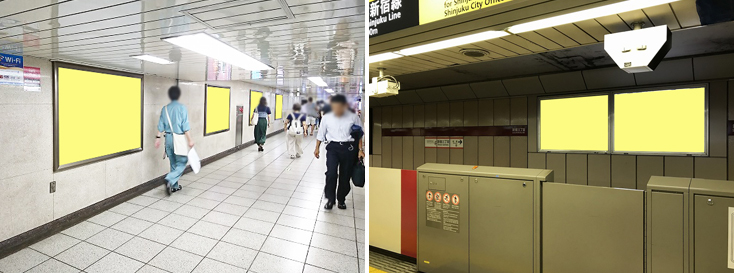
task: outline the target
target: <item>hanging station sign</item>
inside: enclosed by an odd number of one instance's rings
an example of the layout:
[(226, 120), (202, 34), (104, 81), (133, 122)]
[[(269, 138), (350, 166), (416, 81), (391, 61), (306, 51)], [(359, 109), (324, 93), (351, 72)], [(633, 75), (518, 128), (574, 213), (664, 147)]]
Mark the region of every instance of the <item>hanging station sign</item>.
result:
[(522, 0), (370, 0), (369, 5), (369, 37), (375, 37), (384, 34), (453, 17), (459, 15), (486, 8), (493, 7), (509, 2)]

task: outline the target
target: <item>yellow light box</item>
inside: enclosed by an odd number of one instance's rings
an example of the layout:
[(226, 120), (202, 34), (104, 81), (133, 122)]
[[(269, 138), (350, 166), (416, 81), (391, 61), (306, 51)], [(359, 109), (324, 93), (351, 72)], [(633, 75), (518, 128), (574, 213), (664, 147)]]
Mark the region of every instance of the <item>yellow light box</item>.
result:
[(258, 105), (261, 98), (262, 98), (263, 94), (262, 92), (256, 91), (251, 90), (250, 95), (250, 102), (249, 119), (251, 122), (253, 115), (253, 113)]
[(228, 131), (230, 124), (230, 87), (221, 87), (208, 85), (206, 86), (205, 109), (205, 125), (204, 123), (205, 131), (205, 136), (222, 132)]
[(282, 118), (283, 108), (283, 96), (281, 95), (277, 95), (276, 93), (276, 97), (275, 116), (275, 120), (280, 119)]
[(706, 88), (694, 88), (615, 94), (614, 99), (614, 152), (678, 153), (695, 154), (706, 154)]
[(59, 170), (77, 166), (142, 150), (142, 75), (55, 62), (53, 67), (56, 71), (55, 86), (55, 142), (54, 169)]
[(540, 100), (540, 149), (546, 151), (608, 151), (608, 138), (609, 134), (608, 125), (608, 95), (547, 99)]

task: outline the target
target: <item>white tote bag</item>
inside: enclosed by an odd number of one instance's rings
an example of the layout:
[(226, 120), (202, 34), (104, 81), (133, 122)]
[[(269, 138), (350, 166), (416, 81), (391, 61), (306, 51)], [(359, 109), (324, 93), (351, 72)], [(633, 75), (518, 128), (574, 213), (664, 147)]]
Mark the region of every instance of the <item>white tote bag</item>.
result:
[(201, 166), (200, 158), (199, 157), (194, 148), (191, 148), (188, 154), (188, 162), (190, 165), (194, 173), (197, 174), (199, 173)]
[(254, 126), (257, 125), (258, 121), (259, 121), (258, 118), (259, 120), (258, 111), (257, 113), (256, 111), (252, 113), (252, 119), (250, 121), (250, 126)]
[(188, 156), (189, 148), (185, 135), (181, 134), (177, 134), (173, 131), (173, 127), (170, 118), (169, 114), (167, 110), (167, 105), (165, 108), (166, 115), (168, 120), (169, 126), (171, 129), (172, 134), (173, 138), (174, 153), (175, 155), (184, 156)]

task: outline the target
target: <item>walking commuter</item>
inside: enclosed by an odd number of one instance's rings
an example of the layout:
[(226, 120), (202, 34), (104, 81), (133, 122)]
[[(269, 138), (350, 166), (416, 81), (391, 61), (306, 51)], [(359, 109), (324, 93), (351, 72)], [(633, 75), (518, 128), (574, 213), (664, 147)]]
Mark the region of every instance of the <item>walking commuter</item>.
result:
[(168, 94), (171, 101), (168, 105), (164, 106), (159, 117), (158, 132), (156, 136), (155, 147), (156, 149), (160, 147), (161, 137), (165, 134), (165, 153), (170, 162), (170, 172), (165, 176), (167, 191), (168, 194), (181, 190), (182, 186), (178, 182), (185, 169), (188, 160), (188, 156), (176, 155), (174, 152), (174, 141), (172, 133), (179, 135), (185, 135), (189, 148), (194, 147), (194, 142), (190, 134), (190, 124), (188, 118), (188, 112), (186, 107), (182, 104), (178, 102), (181, 94), (181, 89), (177, 86), (173, 86), (168, 89)]
[(303, 138), (303, 132), (305, 129), (306, 115), (300, 113), (301, 108), (300, 104), (297, 103), (293, 105), (293, 112), (287, 116), (285, 126), (285, 130), (287, 133), (286, 139), (287, 149), (291, 159), (300, 158), (303, 153), (301, 145)]
[(314, 102), (312, 97), (308, 97), (308, 103), (304, 106), (306, 110), (305, 113), (307, 115), (307, 119), (306, 124), (310, 129), (310, 135), (313, 136), (313, 133), (316, 126), (316, 119), (318, 116), (318, 108)]
[(345, 198), (351, 189), (350, 182), (351, 175), (358, 158), (364, 158), (363, 143), (362, 139), (353, 139), (351, 133), (353, 124), (361, 126), (361, 121), (357, 115), (347, 110), (348, 106), (346, 99), (343, 95), (334, 95), (331, 100), (331, 112), (325, 115), (322, 120), (317, 136), (316, 148), (314, 152), (314, 157), (319, 158), (320, 150), (320, 144), (327, 141), (326, 150), (327, 167), (326, 178), (325, 194), (328, 201), (324, 208), (328, 210), (332, 209), (335, 203), (338, 202), (338, 209), (347, 209)]
[(263, 147), (266, 141), (267, 134), (267, 130), (270, 126), (271, 114), (271, 110), (267, 105), (267, 101), (265, 97), (261, 97), (259, 104), (253, 112), (258, 115), (258, 120), (254, 129), (255, 142), (258, 146), (258, 151), (260, 152), (265, 151)]

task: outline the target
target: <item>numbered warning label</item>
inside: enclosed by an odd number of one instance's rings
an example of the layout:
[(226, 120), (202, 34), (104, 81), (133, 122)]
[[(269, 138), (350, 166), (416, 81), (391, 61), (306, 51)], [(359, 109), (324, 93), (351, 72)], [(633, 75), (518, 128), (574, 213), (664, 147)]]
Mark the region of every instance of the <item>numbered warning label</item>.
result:
[(459, 233), (460, 227), (460, 198), (458, 194), (444, 193), (440, 192), (426, 191), (426, 226), (439, 229), (450, 232)]

